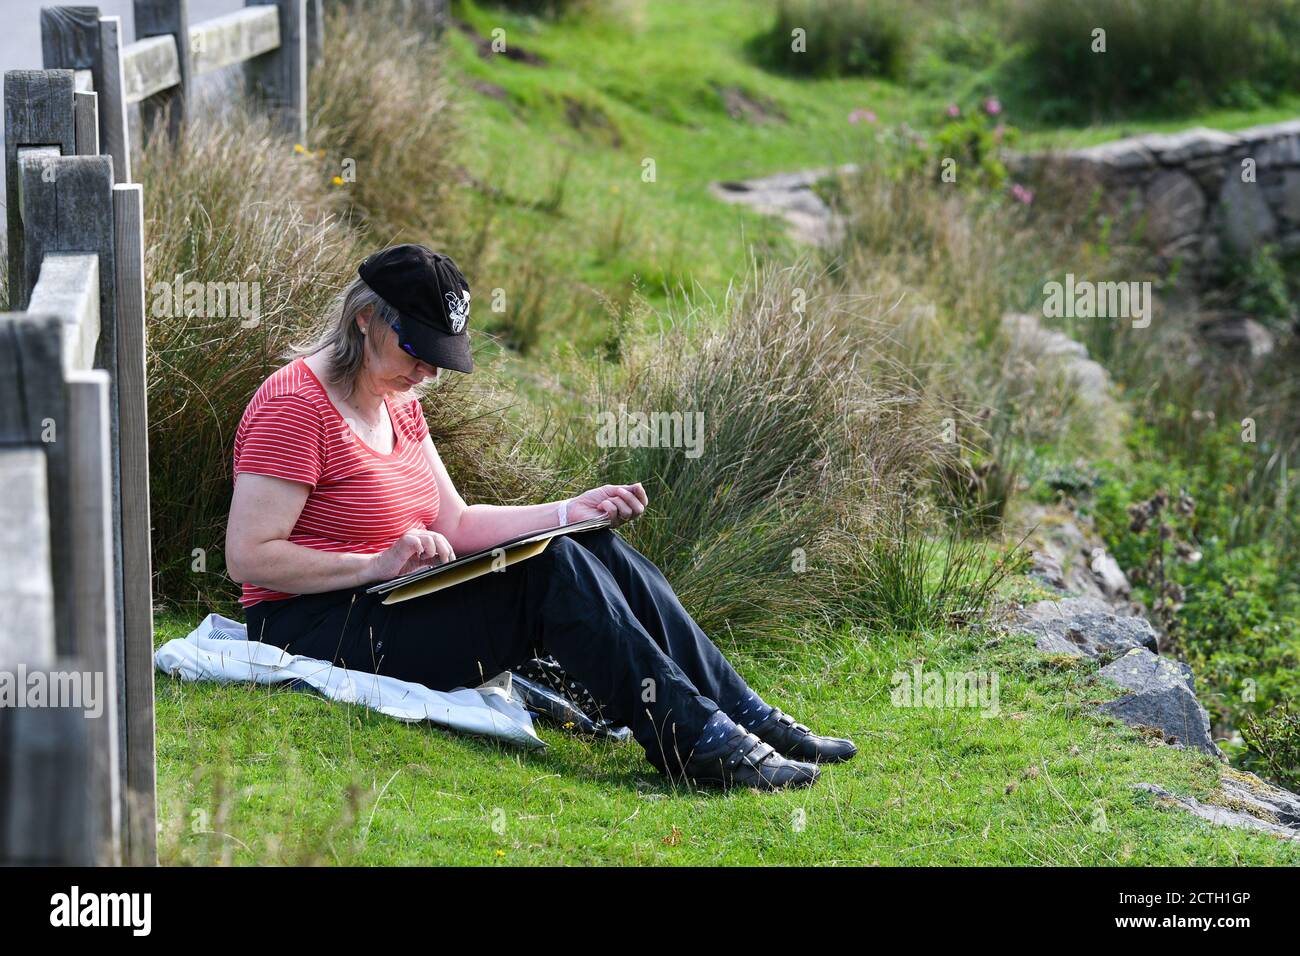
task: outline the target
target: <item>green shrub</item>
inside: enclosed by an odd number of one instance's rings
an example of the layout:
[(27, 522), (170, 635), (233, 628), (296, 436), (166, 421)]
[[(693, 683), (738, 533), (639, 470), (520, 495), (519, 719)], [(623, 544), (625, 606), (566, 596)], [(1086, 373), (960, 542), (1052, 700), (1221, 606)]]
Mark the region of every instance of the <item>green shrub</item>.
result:
[[(878, 141), (891, 149), (892, 162), (900, 173), (918, 175), (938, 185), (953, 184), (962, 189), (1000, 191), (1008, 183), (1008, 171), (1002, 159), (1005, 150), (1013, 147), (1019, 139), (1019, 131), (1002, 120), (1002, 104), (994, 97), (987, 97), (979, 105), (963, 109), (956, 104), (950, 104), (937, 119), (933, 133), (927, 137), (914, 132), (908, 127), (884, 131)], [(1012, 195), (1024, 202), (1032, 202), (1032, 195), (1021, 186), (1015, 186)]]
[(840, 272), (854, 295), (881, 306), (879, 315), (855, 317), (855, 322), (865, 325), (871, 349), (890, 357), (933, 396), (941, 396), (947, 411), (947, 493), (958, 510), (999, 518), (1032, 448), (1055, 445), (1066, 460), (1076, 454), (1103, 454), (1115, 444), (1113, 416), (1082, 404), (1072, 383), (1049, 364), (1018, 354), (1003, 318), (1008, 311), (1041, 309), (1043, 277), (1053, 263), (1074, 256), (1079, 234), (1034, 225), (1031, 211), (1003, 193), (970, 192), (873, 165), (839, 184), (836, 203), (845, 217), (847, 238), (840, 250)]
[(1297, 255), (1283, 256), (1275, 245), (1266, 245), (1252, 254), (1230, 257), (1225, 260), (1216, 284), (1220, 295), (1254, 318), (1263, 322), (1278, 332), (1284, 333), (1300, 319), (1300, 280), (1297, 276)]
[[(1188, 109), (1211, 105), (1242, 107), (1300, 87), (1300, 8), (1293, 0), (1022, 0), (1013, 13), (1014, 37), (1023, 42), (1031, 89), (1047, 118), (1080, 121), (1147, 108)], [(1094, 52), (1095, 30), (1104, 30), (1105, 52)]]
[[(1255, 448), (1240, 440), (1239, 429), (1232, 425), (1217, 426), (1203, 416), (1198, 430), (1140, 424), (1130, 438), (1133, 462), (1108, 468), (1109, 476), (1098, 485), (1092, 506), (1099, 529), (1114, 557), (1130, 575), (1137, 598), (1155, 608), (1177, 651), (1193, 666), (1203, 700), (1218, 724), (1240, 728), (1252, 714), (1300, 695), (1300, 584), (1288, 570), (1296, 562), (1295, 538), (1263, 519), (1263, 514), (1286, 504), (1258, 499), (1250, 476), (1262, 466)], [(1144, 505), (1165, 488), (1168, 506), (1155, 513)], [(1179, 508), (1173, 501), (1185, 497), (1191, 504)]]
[(913, 54), (914, 36), (908, 11), (903, 5), (882, 0), (780, 0), (772, 27), (753, 41), (755, 55), (767, 65), (790, 73), (823, 77), (855, 75), (871, 75), (902, 81), (907, 75)]
[(645, 482), (652, 510), (627, 528), (628, 537), (662, 568), (704, 629), (740, 626), (758, 630), (777, 623), (781, 613), (818, 614), (838, 601), (844, 573), (851, 567), (850, 542), (888, 532), (888, 515), (901, 504), (896, 490), (904, 483), (918, 484), (933, 466), (940, 429), (934, 409), (912, 385), (892, 377), (885, 363), (865, 363), (859, 341), (837, 329), (838, 312), (852, 303), (822, 291), (826, 281), (804, 269), (771, 270), (753, 278), (723, 306), (720, 317), (698, 314), (694, 321), (715, 329), (693, 342), (684, 325), (674, 325), (655, 340), (627, 353), (620, 374), (605, 373), (592, 407), (606, 421), (634, 423), (633, 413), (679, 413), (702, 426), (697, 451), (681, 447), (609, 444), (588, 421), (574, 438), (585, 446), (579, 454), (594, 463), (595, 481)]
[(1248, 717), (1241, 731), (1249, 749), (1249, 763), (1281, 785), (1293, 790), (1300, 788), (1300, 713), (1290, 703), (1271, 708), (1262, 715)]

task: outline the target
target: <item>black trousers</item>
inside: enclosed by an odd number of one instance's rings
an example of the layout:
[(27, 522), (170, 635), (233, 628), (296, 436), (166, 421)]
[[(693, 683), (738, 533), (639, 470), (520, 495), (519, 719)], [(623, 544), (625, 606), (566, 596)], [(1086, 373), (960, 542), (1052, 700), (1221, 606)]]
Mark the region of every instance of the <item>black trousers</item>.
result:
[(604, 717), (629, 726), (654, 766), (678, 772), (693, 751), (705, 726), (719, 710), (738, 723), (752, 724), (770, 712), (684, 609), (660, 570), (614, 531), (607, 529), (554, 538), (541, 555), (439, 592), (388, 606), (362, 589), (348, 589), (255, 604), (247, 609), (249, 639), (266, 641), (293, 653), (331, 661), (351, 669), (380, 673), (443, 690), (476, 685), (533, 657), (551, 655), (602, 704)]

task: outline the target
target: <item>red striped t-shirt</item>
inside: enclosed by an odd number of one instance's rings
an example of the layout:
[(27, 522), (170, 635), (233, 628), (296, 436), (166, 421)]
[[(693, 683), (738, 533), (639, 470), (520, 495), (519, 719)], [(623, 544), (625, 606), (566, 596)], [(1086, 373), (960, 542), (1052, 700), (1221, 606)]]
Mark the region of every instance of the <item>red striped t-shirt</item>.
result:
[[(426, 528), (436, 520), (439, 509), (439, 489), (421, 444), (429, 432), (418, 398), (398, 404), (386, 399), (395, 437), (393, 453), (384, 456), (364, 444), (344, 419), (311, 369), (299, 358), (275, 371), (257, 390), (243, 414), (235, 439), (233, 472), (265, 475), (307, 484), (311, 490), (288, 541), (327, 552), (379, 553), (412, 528)], [(263, 600), (278, 600), (294, 596), (245, 582), (240, 603), (246, 607)]]

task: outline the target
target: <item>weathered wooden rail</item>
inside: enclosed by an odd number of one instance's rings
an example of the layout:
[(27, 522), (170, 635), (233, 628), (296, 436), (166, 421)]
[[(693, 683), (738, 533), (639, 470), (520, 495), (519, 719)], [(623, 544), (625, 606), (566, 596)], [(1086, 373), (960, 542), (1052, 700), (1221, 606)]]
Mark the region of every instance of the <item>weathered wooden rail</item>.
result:
[[(13, 490), (5, 496), (4, 548), (0, 548), (0, 663), (25, 706), (0, 706), (0, 859), (47, 862), (149, 862), (154, 856), (154, 771), (152, 652), (144, 337), (143, 215), (141, 186), (114, 183), (112, 158), (91, 153), (97, 141), (69, 71), (19, 72), (5, 74), (6, 159), (11, 208), (9, 312), (0, 318), (0, 487)], [(45, 674), (51, 688), (81, 679), (81, 698), (29, 700), (31, 672)], [(28, 668), (28, 680), (20, 682), (15, 669)]]
[(136, 41), (124, 43), (119, 17), (100, 16), (97, 6), (46, 7), (41, 14), (43, 64), (47, 68), (76, 70), (77, 89), (98, 95), (99, 131), (104, 153), (113, 156), (118, 182), (130, 181), (130, 152), (127, 137), (127, 106), (139, 104), (146, 133), (165, 117), (171, 134), (179, 134), (192, 101), (196, 77), (244, 62), (250, 91), (263, 100), (300, 143), (306, 137), (306, 82), (308, 63), (318, 59), (323, 41), (322, 0), (248, 0), (246, 9), (191, 26), (186, 0), (134, 0)]
[[(118, 17), (103, 17), (95, 6), (46, 7), (41, 13), (43, 70), (6, 71), (4, 78), (9, 311), (0, 315), (0, 863), (155, 863), (156, 839), (152, 608), (148, 465), (143, 188), (131, 182), (130, 106), (139, 103), (141, 128), (180, 138), (192, 107), (195, 78), (243, 62), (249, 87), (298, 142), (306, 142), (306, 67), (319, 56), (323, 29), (320, 0), (251, 1), (242, 11), (190, 26), (186, 0), (135, 0), (136, 40), (126, 43)], [(84, 692), (99, 681), (102, 692), (93, 708)], [(45, 699), (36, 702), (34, 684), (47, 687)]]

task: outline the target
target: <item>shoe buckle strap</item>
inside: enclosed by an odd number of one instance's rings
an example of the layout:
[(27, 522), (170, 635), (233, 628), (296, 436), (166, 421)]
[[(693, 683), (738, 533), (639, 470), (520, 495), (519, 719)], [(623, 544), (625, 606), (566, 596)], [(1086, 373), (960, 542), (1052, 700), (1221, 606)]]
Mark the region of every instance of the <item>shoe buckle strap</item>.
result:
[(807, 735), (812, 733), (810, 728), (797, 722), (789, 715), (782, 712), (778, 712), (777, 721), (792, 730), (802, 734)]

